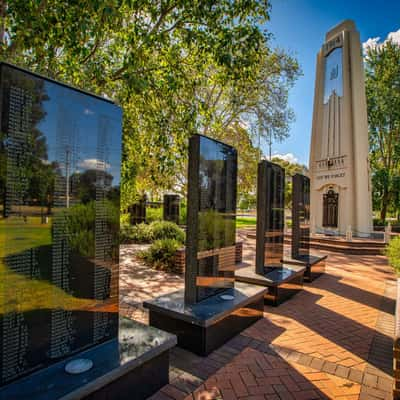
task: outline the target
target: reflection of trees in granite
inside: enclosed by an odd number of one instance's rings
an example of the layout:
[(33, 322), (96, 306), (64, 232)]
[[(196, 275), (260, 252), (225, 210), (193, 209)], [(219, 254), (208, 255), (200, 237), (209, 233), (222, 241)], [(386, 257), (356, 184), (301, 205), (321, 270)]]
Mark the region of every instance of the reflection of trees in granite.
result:
[(70, 176), (71, 186), (71, 192), (72, 196), (76, 197), (81, 203), (86, 204), (93, 200), (96, 200), (96, 192), (100, 186), (106, 190), (110, 190), (112, 184), (113, 176), (105, 171), (101, 171), (94, 169), (89, 169), (82, 172), (76, 172)]
[[(91, 201), (86, 204), (77, 204), (63, 211), (63, 216), (65, 220), (65, 226), (66, 234), (69, 246), (72, 251), (85, 257), (91, 258), (95, 258), (95, 241), (96, 205), (96, 201)], [(119, 209), (116, 203), (108, 200), (101, 201), (101, 206), (104, 207), (104, 214), (101, 221), (103, 225), (102, 230), (106, 232), (111, 239), (107, 252), (104, 256), (105, 259), (114, 260), (118, 260), (119, 244)]]
[(222, 214), (217, 211), (211, 210), (199, 212), (198, 251), (210, 250), (234, 245), (235, 243), (236, 230), (235, 223), (236, 223), (234, 215)]
[[(6, 217), (11, 213), (19, 212), (14, 208), (13, 199), (6, 195), (6, 186), (7, 180), (11, 179), (15, 190), (14, 196), (18, 199), (18, 204), (27, 204), (35, 206), (47, 207), (49, 214), (53, 195), (55, 163), (48, 163), (48, 148), (45, 134), (38, 128), (39, 124), (46, 116), (43, 105), (44, 102), (49, 100), (43, 80), (35, 79), (23, 73), (9, 70), (5, 68), (4, 73), (8, 85), (4, 85), (2, 127), (0, 135), (1, 144), (0, 149), (0, 195), (2, 199), (3, 211), (3, 216)], [(10, 107), (10, 95), (13, 91), (17, 91), (21, 106), (26, 113), (25, 118), (21, 114), (21, 121), (17, 121), (19, 126), (10, 125), (10, 114), (17, 112)], [(7, 165), (7, 160), (10, 156), (15, 158), (12, 170), (10, 170), (11, 163)], [(18, 118), (13, 114), (13, 119)], [(21, 135), (23, 133), (23, 141)]]

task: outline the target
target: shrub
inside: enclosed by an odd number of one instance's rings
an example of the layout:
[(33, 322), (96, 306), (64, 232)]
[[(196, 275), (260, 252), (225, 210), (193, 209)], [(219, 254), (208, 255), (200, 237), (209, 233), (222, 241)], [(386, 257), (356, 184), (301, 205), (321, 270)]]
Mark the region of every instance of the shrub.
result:
[(154, 239), (152, 230), (151, 225), (145, 223), (141, 223), (130, 227), (131, 228), (130, 233), (130, 239), (132, 242), (141, 243), (148, 243), (153, 241)]
[(124, 244), (131, 243), (132, 241), (131, 236), (132, 238), (132, 232), (133, 226), (132, 226), (128, 223), (121, 223), (120, 228), (120, 242)]
[(387, 225), (386, 221), (384, 221), (378, 218), (374, 218), (373, 221), (373, 225), (376, 226), (385, 226)]
[(180, 207), (179, 224), (182, 225), (186, 225), (187, 217), (187, 209), (186, 204), (182, 203)]
[(120, 216), (120, 223), (121, 227), (126, 224), (129, 224), (130, 218), (130, 214), (128, 213), (121, 213)]
[(400, 274), (400, 237), (395, 237), (397, 238), (392, 239), (386, 249), (386, 256), (387, 254), (389, 260), (389, 264), (393, 267), (398, 274)]
[(121, 233), (120, 235), (121, 239), (121, 243), (127, 243), (125, 244), (134, 243), (148, 243), (153, 241), (153, 237), (150, 225), (143, 223), (137, 225), (123, 224), (121, 226)]
[[(96, 218), (96, 203), (93, 201), (86, 204), (81, 204), (75, 205), (63, 211), (61, 215), (65, 220), (65, 226), (69, 247), (75, 252), (85, 257), (93, 258), (95, 255), (95, 240)], [(102, 212), (106, 226), (106, 230), (111, 234), (112, 241), (107, 249), (109, 257), (115, 258), (119, 251), (119, 208), (112, 201), (106, 201), (98, 206), (103, 208)]]
[(166, 221), (156, 221), (150, 224), (143, 223), (132, 226), (128, 224), (121, 224), (121, 243), (150, 243), (155, 240), (166, 239), (174, 239), (182, 244), (185, 240), (185, 233), (179, 226), (172, 222)]
[(163, 218), (163, 211), (162, 207), (152, 208), (154, 207), (147, 207), (146, 210), (146, 222), (149, 223), (156, 221), (161, 221)]
[(174, 239), (180, 243), (184, 243), (185, 239), (185, 232), (176, 224), (172, 222), (168, 221), (156, 221), (150, 224), (150, 229), (152, 233), (153, 240), (166, 239)]
[(157, 269), (166, 271), (171, 272), (175, 272), (175, 255), (177, 251), (182, 245), (181, 243), (174, 239), (163, 239), (154, 241), (148, 249), (143, 251), (139, 253), (139, 257), (145, 262), (153, 267)]
[(199, 251), (208, 250), (215, 248), (220, 248), (229, 245), (234, 245), (235, 241), (235, 226), (236, 222), (235, 219), (229, 217), (212, 210), (200, 212), (201, 216), (199, 216), (199, 231), (201, 234), (198, 245)]

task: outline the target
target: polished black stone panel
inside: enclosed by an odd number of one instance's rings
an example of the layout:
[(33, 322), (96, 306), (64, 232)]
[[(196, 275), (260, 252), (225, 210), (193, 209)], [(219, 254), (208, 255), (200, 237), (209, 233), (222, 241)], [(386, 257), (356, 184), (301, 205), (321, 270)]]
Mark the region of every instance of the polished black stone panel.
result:
[(169, 194), (165, 194), (164, 196), (163, 207), (163, 218), (164, 220), (173, 222), (177, 224), (179, 224), (180, 214), (180, 197), (179, 195)]
[(306, 268), (303, 278), (307, 281), (311, 281), (317, 278), (325, 272), (325, 262), (326, 256), (321, 257), (310, 255), (310, 181), (308, 177), (296, 173), (293, 177), (293, 189), (292, 220), (292, 234), (291, 255), (291, 259), (285, 259), (284, 262), (291, 264), (304, 265)]
[(268, 161), (264, 160), (258, 164), (257, 199), (256, 256), (256, 272), (263, 275), (265, 267), (281, 267), (281, 261), (283, 257), (284, 235), (284, 196), (285, 174), (284, 169), (277, 165)]
[(0, 62), (0, 199), (0, 382), (0, 386), (64, 359), (77, 352), (117, 337), (118, 331), (118, 281), (121, 135), (122, 113), (120, 108), (111, 102)]
[(327, 256), (315, 256), (310, 255), (306, 256), (300, 256), (295, 259), (291, 258), (292, 259), (285, 259), (284, 262), (288, 264), (301, 265), (306, 267), (304, 274), (304, 280), (310, 282), (319, 277), (325, 273), (325, 267)]
[(292, 200), (293, 198), (292, 211), (292, 235), (291, 254), (293, 259), (300, 257), (309, 257), (310, 241), (310, 181), (308, 177), (300, 174), (295, 174), (292, 179), (293, 185)]
[(235, 221), (236, 201), (237, 163), (237, 152), (233, 147), (201, 135), (193, 135), (189, 141), (188, 196), (187, 231), (185, 285), (185, 298), (187, 303), (193, 304), (234, 286), (235, 246), (236, 226)]
[(134, 225), (146, 222), (146, 212), (147, 198), (145, 194), (142, 198), (135, 203), (128, 207), (129, 216), (131, 225)]
[(253, 267), (240, 268), (235, 273), (235, 279), (239, 282), (243, 282), (268, 287), (268, 291), (265, 293), (264, 298), (265, 303), (271, 305), (276, 306), (293, 296), (302, 290), (305, 267), (294, 265), (287, 265), (283, 264), (281, 268), (271, 267), (266, 267), (263, 274), (260, 274), (255, 271)]
[(234, 288), (225, 290), (222, 295), (232, 295), (234, 300), (223, 300), (220, 293), (195, 304), (185, 304), (184, 294), (182, 290), (145, 302), (144, 306), (149, 309), (150, 324), (178, 335), (178, 345), (204, 357), (222, 345), (228, 340), (258, 320), (263, 317), (263, 298), (267, 288), (245, 283), (237, 283)]
[(0, 388), (0, 400), (41, 400), (74, 399), (99, 400), (103, 399), (132, 400), (145, 399), (163, 386), (168, 383), (168, 376), (169, 368), (168, 361), (169, 349), (176, 344), (176, 336), (125, 318), (120, 320), (119, 337), (112, 339), (79, 354), (79, 357), (88, 358), (94, 362), (93, 368), (83, 374), (72, 375), (65, 372), (65, 364), (73, 358), (69, 358), (12, 383)]

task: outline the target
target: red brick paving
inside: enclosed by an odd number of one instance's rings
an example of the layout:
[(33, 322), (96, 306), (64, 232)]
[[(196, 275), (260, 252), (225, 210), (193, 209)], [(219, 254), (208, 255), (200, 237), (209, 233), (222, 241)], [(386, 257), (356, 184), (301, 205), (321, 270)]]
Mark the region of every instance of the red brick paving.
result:
[[(391, 349), (394, 323), (393, 308), (395, 278), (384, 256), (355, 256), (332, 253), (328, 258), (326, 274), (310, 284), (306, 284), (302, 292), (277, 308), (265, 307), (264, 318), (246, 330), (206, 358), (201, 358), (178, 348), (172, 349), (170, 383), (153, 396), (152, 400), (191, 399), (253, 399), (297, 399), (391, 399), (392, 382), (391, 373)], [(140, 306), (143, 300), (181, 288), (183, 284), (183, 277), (150, 270), (140, 265), (129, 247), (122, 249), (121, 288), (121, 309), (124, 314), (146, 322), (148, 313)], [(252, 264), (254, 256), (255, 242), (247, 239), (244, 248), (244, 263)]]

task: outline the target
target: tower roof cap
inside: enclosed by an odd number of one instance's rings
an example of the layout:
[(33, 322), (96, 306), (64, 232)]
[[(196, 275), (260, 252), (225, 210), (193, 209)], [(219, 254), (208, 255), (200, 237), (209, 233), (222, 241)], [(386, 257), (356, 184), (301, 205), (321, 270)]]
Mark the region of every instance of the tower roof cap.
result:
[(356, 29), (355, 23), (353, 20), (347, 19), (346, 19), (335, 26), (326, 33), (325, 40), (328, 41), (334, 37), (339, 33), (343, 31), (355, 31)]

